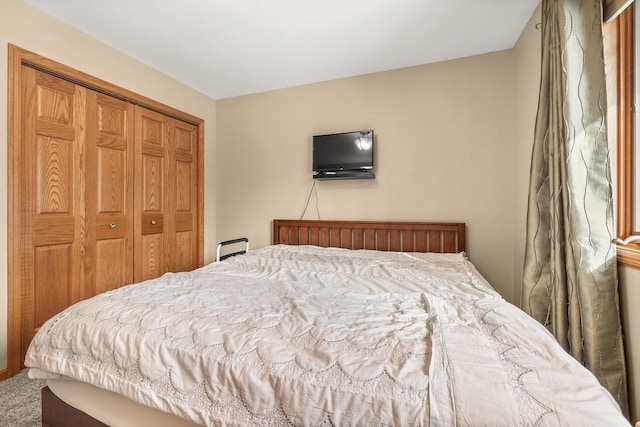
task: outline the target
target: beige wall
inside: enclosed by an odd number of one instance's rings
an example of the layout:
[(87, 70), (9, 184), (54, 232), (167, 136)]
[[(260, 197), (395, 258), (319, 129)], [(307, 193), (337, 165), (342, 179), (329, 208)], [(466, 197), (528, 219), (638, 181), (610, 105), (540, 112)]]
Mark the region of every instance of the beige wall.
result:
[(514, 226), (514, 276), (514, 300), (519, 304), (521, 296), (526, 227), (530, 165), (540, 82), (541, 52), (541, 32), (534, 27), (541, 21), (541, 8), (538, 6), (522, 33), (513, 50), (515, 67), (515, 102), (516, 106), (513, 172), (515, 189), (514, 210), (513, 222)]
[[(375, 180), (317, 181), (318, 206), (322, 219), (461, 221), (467, 222), (468, 255), (481, 272), (509, 300), (513, 299), (514, 265), (513, 207), (514, 105), (513, 55), (509, 50), (479, 56), (217, 101), (218, 182), (217, 195), (217, 228), (220, 239), (248, 236), (253, 248), (270, 244), (270, 227), (272, 218), (299, 218), (312, 185), (311, 158), (312, 134), (371, 129), (375, 131)], [(313, 197), (305, 218), (317, 218)]]
[[(11, 43), (127, 89), (198, 117), (205, 119), (205, 242), (216, 242), (215, 233), (215, 128), (216, 119), (215, 101), (146, 66), (139, 62), (101, 43), (18, 0), (2, 0), (0, 16), (0, 89), (0, 171), (7, 171), (7, 44)], [(0, 370), (6, 367), (7, 311), (7, 248), (6, 233), (0, 233)], [(6, 174), (0, 180), (0, 230), (7, 230), (7, 195)], [(210, 261), (216, 254), (209, 244), (205, 249), (205, 258)]]

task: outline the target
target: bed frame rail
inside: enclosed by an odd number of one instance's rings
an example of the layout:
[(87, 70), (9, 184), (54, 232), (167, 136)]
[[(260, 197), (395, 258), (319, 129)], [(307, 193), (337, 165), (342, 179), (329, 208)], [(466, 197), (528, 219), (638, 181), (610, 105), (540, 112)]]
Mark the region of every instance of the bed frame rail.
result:
[(456, 253), (465, 251), (465, 223), (425, 222), (352, 221), (295, 220), (274, 219), (273, 224), (273, 231), (272, 240), (273, 244), (308, 245), (354, 249), (367, 249), (385, 251), (418, 252)]
[(110, 427), (78, 409), (75, 408), (65, 402), (53, 393), (47, 385), (41, 390), (42, 404), (42, 427)]

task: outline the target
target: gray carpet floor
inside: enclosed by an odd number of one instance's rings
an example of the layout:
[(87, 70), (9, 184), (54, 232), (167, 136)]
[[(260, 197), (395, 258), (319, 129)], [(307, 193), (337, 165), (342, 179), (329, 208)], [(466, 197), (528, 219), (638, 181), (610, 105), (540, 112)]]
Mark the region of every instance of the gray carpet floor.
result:
[(32, 380), (28, 378), (26, 369), (19, 374), (6, 380), (0, 382), (0, 426), (5, 427), (41, 427), (41, 401), (40, 390), (44, 386), (44, 382), (37, 380)]

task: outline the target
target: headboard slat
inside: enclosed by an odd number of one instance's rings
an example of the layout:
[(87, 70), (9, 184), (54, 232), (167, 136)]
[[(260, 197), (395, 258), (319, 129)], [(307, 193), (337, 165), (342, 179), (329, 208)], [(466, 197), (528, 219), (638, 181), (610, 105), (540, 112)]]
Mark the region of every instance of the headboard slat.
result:
[(319, 246), (325, 247), (329, 247), (330, 245), (329, 231), (329, 227), (320, 227), (320, 234), (319, 232), (320, 238), (320, 242)]
[(377, 239), (377, 245), (376, 249), (379, 250), (384, 251), (388, 251), (388, 230), (384, 229), (378, 229), (377, 231), (376, 229)]
[(341, 229), (336, 227), (332, 227), (329, 234), (330, 244), (331, 247), (341, 247)]
[(290, 226), (292, 227), (289, 227), (289, 244), (294, 245), (298, 245), (299, 239), (299, 227), (294, 226)]
[(428, 251), (431, 252), (441, 252), (442, 248), (441, 243), (441, 234), (436, 232), (430, 231), (429, 232), (429, 247)]
[(456, 252), (456, 247), (455, 232), (454, 232), (447, 231), (443, 232), (443, 252)]
[(363, 249), (364, 247), (364, 239), (363, 230), (361, 229), (354, 229), (353, 232), (353, 236), (352, 249)]
[(376, 230), (374, 229), (365, 229), (364, 232), (364, 247), (365, 249), (374, 250), (376, 249)]
[(350, 228), (341, 228), (341, 243), (340, 247), (343, 248), (351, 249), (353, 247), (352, 238), (352, 229)]
[(427, 231), (425, 230), (416, 230), (415, 233), (415, 251), (418, 252), (427, 252)]
[(299, 229), (299, 245), (308, 245), (309, 243), (309, 227), (304, 226), (300, 226)]
[(394, 229), (389, 231), (390, 237), (390, 241), (389, 250), (398, 252), (401, 251), (401, 234), (400, 230), (399, 230)]
[(402, 251), (405, 252), (414, 252), (413, 230), (403, 230), (402, 233)]

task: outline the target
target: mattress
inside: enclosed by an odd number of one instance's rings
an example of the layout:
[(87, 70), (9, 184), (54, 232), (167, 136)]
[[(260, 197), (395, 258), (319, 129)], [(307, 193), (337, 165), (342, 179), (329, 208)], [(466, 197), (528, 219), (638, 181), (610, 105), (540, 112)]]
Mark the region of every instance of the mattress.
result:
[(79, 381), (199, 425), (470, 425), (628, 425), (614, 400), (589, 371), (566, 353), (544, 327), (500, 297), (462, 254), (395, 253), (278, 245), (263, 248), (187, 273), (169, 273), (160, 278), (111, 291), (76, 304), (46, 322), (31, 343), (25, 362), (32, 377)]

